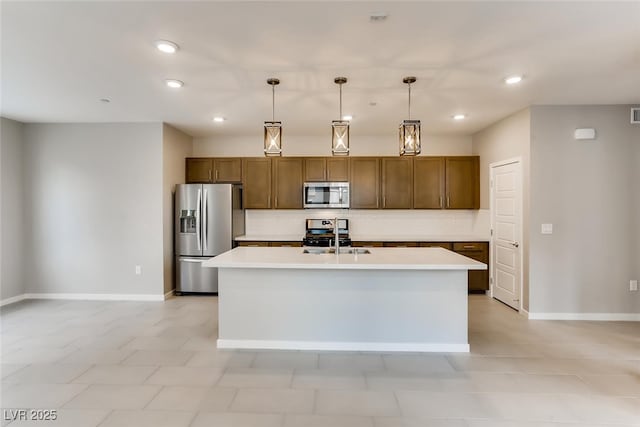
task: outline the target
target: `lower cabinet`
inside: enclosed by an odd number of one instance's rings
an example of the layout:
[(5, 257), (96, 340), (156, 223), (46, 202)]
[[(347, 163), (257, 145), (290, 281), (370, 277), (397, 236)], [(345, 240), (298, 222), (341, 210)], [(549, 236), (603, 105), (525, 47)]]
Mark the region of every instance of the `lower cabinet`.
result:
[(302, 247), (302, 242), (300, 241), (273, 241), (269, 243), (269, 246), (274, 247)]
[(384, 242), (382, 247), (418, 247), (420, 243), (416, 242)]
[(379, 242), (359, 241), (352, 241), (351, 246), (354, 247), (383, 247), (383, 242)]
[(448, 250), (453, 250), (453, 243), (447, 242), (420, 242), (419, 246), (422, 247), (440, 247), (444, 248)]
[(237, 246), (252, 247), (302, 247), (302, 241), (239, 241)]
[(267, 241), (239, 241), (237, 246), (250, 247), (267, 247), (269, 246), (269, 242)]
[[(455, 242), (453, 245), (453, 251), (460, 254), (489, 265), (489, 244), (486, 242)], [(479, 291), (483, 292), (489, 290), (489, 271), (488, 270), (476, 270), (468, 272), (468, 286), (470, 292)]]
[[(391, 242), (369, 241), (352, 241), (351, 247), (441, 247), (452, 251), (489, 265), (489, 242), (413, 242), (399, 241)], [(469, 292), (483, 292), (489, 290), (489, 271), (488, 270), (474, 270), (468, 272), (468, 288)], [(302, 241), (239, 241), (237, 246), (286, 247), (302, 247)]]

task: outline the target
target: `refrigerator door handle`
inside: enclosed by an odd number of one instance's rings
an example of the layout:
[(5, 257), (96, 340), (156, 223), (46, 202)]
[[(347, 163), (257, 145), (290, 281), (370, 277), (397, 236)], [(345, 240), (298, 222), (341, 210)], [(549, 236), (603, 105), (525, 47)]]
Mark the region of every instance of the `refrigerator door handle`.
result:
[(201, 263), (205, 260), (204, 259), (186, 258), (179, 258), (180, 263), (181, 262), (197, 263)]
[(195, 214), (196, 216), (196, 234), (197, 248), (200, 252), (201, 248), (201, 244), (202, 232), (200, 222), (201, 217), (200, 219), (201, 201), (202, 203), (201, 196), (201, 191), (199, 188), (197, 191), (197, 206)]
[(207, 239), (208, 233), (208, 193), (207, 189), (204, 189), (203, 204), (204, 204), (203, 213), (203, 230), (202, 234), (203, 240), (203, 247), (205, 251), (208, 250), (208, 243)]

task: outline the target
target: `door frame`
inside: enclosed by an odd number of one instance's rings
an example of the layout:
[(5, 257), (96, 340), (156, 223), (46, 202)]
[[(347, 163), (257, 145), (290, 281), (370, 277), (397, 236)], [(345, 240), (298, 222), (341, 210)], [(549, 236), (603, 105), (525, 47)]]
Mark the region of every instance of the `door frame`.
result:
[(495, 245), (493, 232), (494, 228), (494, 188), (493, 184), (494, 176), (494, 169), (501, 166), (515, 163), (519, 163), (519, 178), (518, 189), (520, 196), (520, 228), (518, 238), (521, 245), (519, 253), (520, 261), (520, 291), (518, 309), (519, 314), (523, 312), (523, 295), (524, 273), (524, 251), (525, 243), (523, 240), (523, 231), (524, 225), (523, 221), (524, 207), (523, 180), (522, 165), (522, 157), (519, 156), (495, 162), (489, 164), (489, 188), (490, 192), (489, 196), (490, 208), (489, 212), (491, 232), (489, 253), (490, 252), (489, 272), (490, 282), (490, 297), (493, 298), (495, 263), (494, 249)]

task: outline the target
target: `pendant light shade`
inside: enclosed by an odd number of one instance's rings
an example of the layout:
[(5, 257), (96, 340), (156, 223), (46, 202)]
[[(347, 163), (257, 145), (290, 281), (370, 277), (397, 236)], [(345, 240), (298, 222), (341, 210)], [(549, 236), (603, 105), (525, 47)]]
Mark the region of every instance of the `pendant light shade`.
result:
[(281, 82), (276, 78), (271, 78), (266, 81), (272, 88), (272, 121), (264, 121), (264, 152), (265, 156), (282, 156), (282, 125), (280, 121), (275, 121), (275, 86)]
[(343, 120), (342, 111), (342, 85), (348, 82), (346, 77), (336, 77), (333, 82), (339, 85), (340, 91), (339, 115), (340, 119), (332, 121), (332, 154), (335, 156), (347, 156), (349, 153), (349, 121)]
[(416, 77), (405, 77), (402, 82), (408, 85), (408, 114), (409, 118), (401, 123), (399, 129), (399, 155), (416, 155), (421, 153), (421, 125), (420, 120), (411, 120), (411, 84), (416, 81)]

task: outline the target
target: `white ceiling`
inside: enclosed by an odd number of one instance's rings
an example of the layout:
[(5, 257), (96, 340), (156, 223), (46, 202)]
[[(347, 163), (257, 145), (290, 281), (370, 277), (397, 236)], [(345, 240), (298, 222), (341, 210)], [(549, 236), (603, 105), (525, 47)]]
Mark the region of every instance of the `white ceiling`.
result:
[[(271, 91), (265, 80), (273, 75), (282, 81), (276, 89), (276, 118), (283, 121), (284, 135), (329, 135), (329, 121), (338, 118), (338, 88), (332, 81), (336, 75), (350, 78), (344, 89), (344, 113), (353, 114), (352, 134), (395, 134), (398, 122), (407, 117), (407, 91), (401, 77), (414, 74), (418, 79), (412, 90), (412, 117), (422, 120), (424, 132), (435, 134), (469, 134), (530, 104), (611, 104), (640, 102), (640, 2), (545, 2), (287, 2), (2, 2), (1, 115), (26, 122), (69, 122), (166, 121), (194, 136), (261, 134), (262, 122), (271, 118)], [(169, 39), (181, 45), (176, 55), (162, 54), (153, 47), (156, 39)], [(525, 80), (515, 88), (502, 84), (503, 76), (524, 73)], [(166, 78), (182, 79), (186, 85), (180, 90), (170, 90), (163, 84)], [(379, 11), (389, 13), (386, 22), (370, 23), (369, 14)], [(450, 116), (458, 111), (469, 115), (467, 120), (455, 123)], [(222, 126), (211, 122), (216, 114), (228, 118)], [(100, 103), (99, 98), (111, 98), (110, 104)]]

